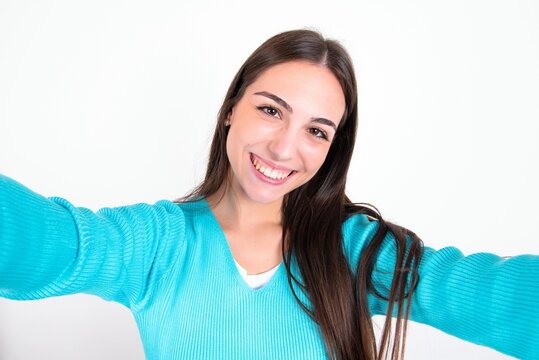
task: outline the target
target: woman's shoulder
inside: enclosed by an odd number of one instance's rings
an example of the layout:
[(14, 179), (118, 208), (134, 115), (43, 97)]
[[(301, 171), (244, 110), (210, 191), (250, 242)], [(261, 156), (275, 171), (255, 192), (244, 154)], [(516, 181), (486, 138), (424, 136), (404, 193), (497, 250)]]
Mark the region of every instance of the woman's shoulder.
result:
[(186, 226), (193, 227), (205, 227), (214, 221), (213, 214), (211, 210), (209, 205), (204, 197), (196, 197), (185, 200), (177, 200), (172, 203), (182, 212)]
[(373, 236), (378, 226), (378, 221), (364, 214), (359, 213), (355, 213), (348, 216), (344, 221), (342, 225), (343, 243), (344, 252), (351, 264), (352, 268), (356, 267), (360, 255)]

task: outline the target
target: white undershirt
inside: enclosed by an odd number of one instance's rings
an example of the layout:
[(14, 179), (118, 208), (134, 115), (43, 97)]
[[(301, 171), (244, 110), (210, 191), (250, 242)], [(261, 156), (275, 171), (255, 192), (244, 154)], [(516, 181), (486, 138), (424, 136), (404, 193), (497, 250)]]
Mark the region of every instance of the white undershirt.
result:
[(239, 272), (246, 283), (253, 289), (258, 289), (267, 284), (274, 274), (279, 266), (278, 265), (271, 269), (265, 272), (258, 274), (248, 274), (246, 269), (244, 269), (234, 258), (234, 261)]

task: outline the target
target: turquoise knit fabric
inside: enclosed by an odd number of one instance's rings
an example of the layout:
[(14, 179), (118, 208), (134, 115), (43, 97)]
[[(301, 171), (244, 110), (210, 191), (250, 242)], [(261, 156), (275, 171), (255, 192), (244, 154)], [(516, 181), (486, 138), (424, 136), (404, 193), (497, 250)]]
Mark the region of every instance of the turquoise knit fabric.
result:
[[(284, 266), (280, 266), (268, 284), (257, 290), (250, 289), (238, 272), (223, 233), (205, 200), (181, 205), (162, 200), (154, 205), (140, 204), (115, 208), (103, 208), (96, 213), (84, 208), (78, 208), (61, 198), (44, 198), (11, 179), (0, 175), (0, 296), (13, 299), (33, 299), (83, 292), (124, 304), (131, 310), (136, 320), (147, 359), (327, 359), (318, 326), (301, 309), (289, 289)], [(466, 340), (524, 359), (539, 359), (539, 256), (524, 255), (506, 259), (487, 253), (464, 256), (454, 247), (437, 251), (427, 248), (420, 269), (420, 281), (412, 305), (412, 320), (430, 325)], [(362, 249), (372, 236), (378, 224), (356, 214), (343, 224), (345, 251), (352, 266), (356, 264)], [(388, 238), (376, 266), (375, 280), (387, 283), (394, 257), (392, 241)], [(370, 306), (373, 314), (384, 313), (385, 302), (370, 295)], [(291, 270), (299, 276), (294, 266)]]

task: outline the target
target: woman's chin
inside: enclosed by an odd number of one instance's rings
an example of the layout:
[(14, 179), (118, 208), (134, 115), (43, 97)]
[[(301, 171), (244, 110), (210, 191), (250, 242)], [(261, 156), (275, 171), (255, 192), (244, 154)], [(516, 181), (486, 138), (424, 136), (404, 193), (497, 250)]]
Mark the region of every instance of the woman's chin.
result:
[(254, 202), (262, 204), (273, 204), (277, 202), (281, 203), (283, 199), (283, 195), (278, 196), (274, 194), (263, 194), (257, 193), (255, 194), (248, 194), (248, 198), (253, 202)]

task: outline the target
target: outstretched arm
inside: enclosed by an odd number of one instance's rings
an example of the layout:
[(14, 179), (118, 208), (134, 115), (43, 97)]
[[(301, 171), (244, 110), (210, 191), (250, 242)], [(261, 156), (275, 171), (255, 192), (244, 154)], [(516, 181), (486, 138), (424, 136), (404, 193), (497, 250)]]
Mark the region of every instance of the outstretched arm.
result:
[(524, 359), (539, 359), (539, 256), (527, 255), (504, 258), (488, 253), (481, 253), (465, 256), (457, 249), (450, 247), (437, 251), (427, 248), (420, 266), (420, 280), (412, 305), (412, 320), (428, 324), (465, 340), (490, 347), (504, 353)]
[(150, 290), (147, 285), (162, 277), (180, 256), (183, 250), (183, 214), (178, 206), (168, 201), (163, 201), (153, 205), (141, 204), (115, 208), (104, 208), (95, 213), (85, 208), (78, 208), (61, 198), (44, 198), (8, 177), (0, 175), (0, 296), (15, 299), (34, 299), (82, 292), (94, 294), (130, 306), (142, 300)]
[[(412, 298), (410, 319), (414, 321), (427, 324), (464, 340), (489, 347), (504, 353), (524, 359), (539, 359), (539, 256), (531, 255), (524, 255), (506, 258), (487, 253), (481, 253), (465, 256), (457, 248), (449, 247), (437, 251), (426, 247), (419, 268), (419, 282)], [(343, 227), (346, 248), (353, 267), (357, 262), (361, 251), (374, 235), (378, 225), (376, 221), (369, 221), (365, 216), (357, 215), (348, 220)], [(388, 234), (380, 251), (373, 274), (373, 283), (383, 291), (389, 287), (393, 272), (396, 252), (393, 237)], [(386, 314), (387, 302), (371, 294), (368, 299), (372, 314)]]

